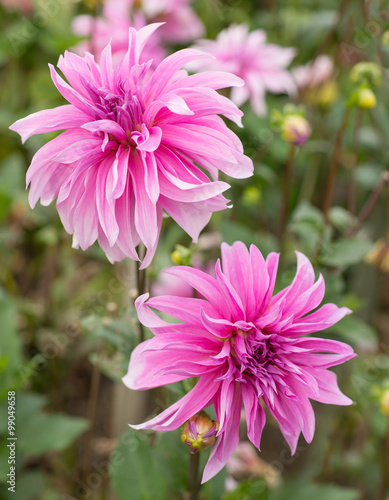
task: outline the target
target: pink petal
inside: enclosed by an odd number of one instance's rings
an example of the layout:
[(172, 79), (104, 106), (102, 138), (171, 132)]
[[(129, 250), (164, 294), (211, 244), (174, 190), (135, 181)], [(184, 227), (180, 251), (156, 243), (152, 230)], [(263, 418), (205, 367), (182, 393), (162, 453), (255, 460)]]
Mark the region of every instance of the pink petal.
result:
[(176, 429), (192, 416), (207, 406), (212, 397), (218, 389), (220, 384), (214, 381), (214, 374), (203, 375), (199, 380), (193, 389), (182, 398), (153, 419), (141, 424), (130, 426), (135, 429), (151, 429), (159, 431), (167, 431)]
[[(242, 399), (240, 387), (233, 384), (229, 388), (228, 393), (230, 402), (229, 407), (228, 417), (222, 433), (217, 436), (215, 444), (212, 447), (209, 459), (204, 469), (202, 480), (202, 483), (204, 483), (213, 477), (224, 467), (236, 448), (239, 442), (239, 426), (241, 411)], [(216, 405), (216, 417), (219, 422), (222, 416), (220, 412), (224, 411)], [(223, 385), (228, 384), (226, 381)], [(231, 396), (233, 390), (233, 395)]]
[(265, 413), (259, 401), (259, 399), (254, 388), (249, 384), (242, 384), (242, 392), (247, 424), (247, 433), (250, 440), (259, 450), (261, 436), (266, 420)]
[(21, 137), (23, 143), (31, 136), (35, 134), (45, 133), (70, 128), (76, 128), (91, 120), (90, 116), (75, 107), (71, 105), (64, 105), (56, 108), (37, 112), (17, 121), (8, 128), (13, 131), (17, 132)]

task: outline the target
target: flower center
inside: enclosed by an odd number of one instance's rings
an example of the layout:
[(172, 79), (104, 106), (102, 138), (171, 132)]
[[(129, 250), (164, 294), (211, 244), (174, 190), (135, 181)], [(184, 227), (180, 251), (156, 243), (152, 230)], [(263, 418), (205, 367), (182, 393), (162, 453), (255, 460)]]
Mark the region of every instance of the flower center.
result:
[(118, 95), (111, 93), (102, 94), (102, 90), (100, 90), (99, 101), (95, 103), (96, 113), (95, 121), (87, 124), (83, 127), (93, 133), (104, 134), (104, 139), (102, 147), (103, 152), (108, 141), (116, 143), (121, 146), (130, 146), (145, 154), (155, 151), (159, 147), (162, 136), (162, 131), (160, 127), (154, 126), (146, 126), (143, 120), (144, 107), (141, 103), (137, 96), (129, 92)]
[(277, 366), (284, 364), (279, 359), (279, 345), (276, 334), (265, 334), (258, 329), (247, 332), (239, 331), (230, 339), (231, 351), (231, 356), (234, 362), (236, 379), (240, 380), (248, 378), (255, 382), (255, 386), (259, 383), (266, 383), (270, 373), (278, 370)]

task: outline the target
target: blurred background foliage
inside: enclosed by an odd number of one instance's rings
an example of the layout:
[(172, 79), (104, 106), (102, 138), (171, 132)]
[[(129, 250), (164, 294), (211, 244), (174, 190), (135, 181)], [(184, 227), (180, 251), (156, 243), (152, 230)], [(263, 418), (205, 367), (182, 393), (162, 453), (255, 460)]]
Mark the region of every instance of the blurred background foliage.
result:
[[(236, 130), (255, 165), (254, 177), (233, 182), (228, 194), (234, 207), (213, 216), (198, 245), (194, 245), (178, 226), (165, 219), (158, 252), (148, 273), (148, 288), (154, 288), (160, 270), (172, 264), (171, 255), (176, 248), (175, 262), (180, 258), (178, 244), (190, 249), (186, 257), (205, 265), (217, 258), (220, 241), (254, 243), (265, 253), (283, 250), (279, 288), (291, 282), (295, 264), (294, 249), (306, 253), (326, 279), (326, 300), (356, 311), (324, 334), (351, 344), (359, 356), (337, 370), (342, 390), (356, 402), (351, 408), (315, 406), (317, 418), (316, 435), (311, 446), (301, 441), (296, 456), (291, 457), (273, 421), (268, 421), (263, 438), (262, 453), (243, 461), (243, 474), (225, 471), (204, 486), (200, 496), (205, 500), (271, 499), (385, 500), (389, 498), (389, 403), (385, 391), (389, 391), (389, 197), (387, 188), (376, 191), (389, 164), (389, 117), (388, 88), (389, 49), (384, 36), (389, 27), (389, 3), (384, 1), (334, 0), (195, 0), (194, 5), (211, 39), (232, 22), (247, 22), (251, 29), (265, 29), (269, 42), (298, 49), (292, 68), (313, 60), (320, 54), (328, 54), (335, 63), (334, 76), (326, 87), (294, 97), (295, 104), (305, 104), (313, 135), (295, 156), (287, 229), (280, 245), (278, 234), (283, 179), (288, 146), (272, 126), (269, 116), (258, 118), (246, 103), (243, 129)], [(179, 431), (166, 434), (141, 433), (123, 429), (114, 418), (115, 399), (121, 398), (116, 389), (139, 335), (132, 305), (136, 293), (132, 262), (110, 265), (97, 245), (85, 252), (71, 249), (71, 237), (64, 232), (54, 206), (29, 209), (24, 176), (33, 154), (52, 136), (35, 136), (22, 146), (18, 136), (7, 129), (11, 123), (27, 114), (64, 103), (50, 79), (47, 63), (56, 64), (60, 54), (80, 41), (69, 29), (75, 14), (96, 12), (96, 1), (36, 0), (32, 10), (24, 13), (0, 6), (0, 121), (3, 133), (0, 138), (0, 432), (0, 497), (5, 500), (108, 499), (132, 500), (187, 499), (187, 451), (180, 441)], [(326, 225), (321, 208), (336, 138), (352, 88), (349, 77), (351, 66), (360, 61), (375, 61), (383, 71), (382, 86), (376, 89), (377, 107), (367, 110), (353, 109), (344, 137), (333, 201)], [(10, 389), (17, 391), (17, 493), (8, 492), (5, 478), (8, 471), (6, 440), (7, 393)], [(173, 400), (186, 391), (184, 382), (144, 398), (139, 419)], [(267, 109), (282, 110), (289, 97), (267, 95)], [(355, 175), (356, 208), (349, 209), (350, 175)], [(379, 194), (367, 217), (360, 219), (362, 209), (375, 191)], [(126, 413), (120, 419), (130, 421)]]

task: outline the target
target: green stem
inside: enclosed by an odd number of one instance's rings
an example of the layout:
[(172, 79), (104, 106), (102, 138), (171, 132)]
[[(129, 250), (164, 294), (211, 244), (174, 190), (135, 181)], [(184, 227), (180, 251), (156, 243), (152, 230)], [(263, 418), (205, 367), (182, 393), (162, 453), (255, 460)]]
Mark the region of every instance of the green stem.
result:
[(363, 113), (363, 109), (359, 108), (356, 115), (353, 136), (353, 151), (354, 155), (350, 167), (350, 179), (348, 197), (348, 208), (351, 214), (355, 215), (356, 211), (356, 179), (355, 172), (358, 158), (359, 140), (360, 135), (359, 132), (362, 122)]
[(380, 490), (378, 500), (385, 500), (387, 497), (387, 476), (389, 468), (389, 417), (387, 421), (386, 433), (383, 445), (382, 454), (382, 465), (381, 469)]
[(282, 248), (284, 237), (284, 235), (287, 223), (289, 205), (293, 174), (293, 162), (295, 157), (296, 149), (295, 145), (290, 145), (288, 156), (285, 167), (283, 182), (283, 189), (281, 209), (280, 216), (280, 221), (278, 239), (279, 237), (280, 248)]
[[(85, 479), (91, 470), (92, 455), (93, 457), (92, 447), (96, 417), (98, 399), (101, 377), (101, 370), (98, 364), (98, 360), (93, 364), (90, 387), (88, 402), (87, 417), (90, 423), (90, 426), (86, 436), (85, 448), (84, 463), (83, 473)], [(103, 343), (100, 342), (97, 355), (100, 355), (103, 349)]]
[(335, 144), (334, 152), (332, 157), (327, 185), (324, 197), (323, 206), (322, 211), (323, 209), (324, 223), (327, 224), (328, 222), (328, 212), (331, 206), (335, 184), (342, 148), (342, 144), (347, 125), (351, 112), (351, 108), (347, 107), (344, 113), (342, 121), (336, 137)]
[(199, 479), (199, 469), (200, 453), (198, 452), (190, 455), (189, 468), (189, 475), (188, 473), (189, 482), (190, 496), (190, 500), (197, 500), (201, 485)]
[(380, 179), (375, 189), (370, 196), (360, 213), (357, 221), (355, 225), (349, 229), (350, 230), (346, 233), (346, 237), (353, 237), (358, 231), (369, 216), (377, 203), (382, 192), (389, 182), (389, 172), (385, 170), (381, 175)]
[[(146, 270), (144, 269), (141, 270), (138, 265), (136, 274), (137, 284), (137, 288), (138, 296), (142, 295), (145, 291), (146, 285)], [(147, 249), (140, 243), (138, 254), (142, 262)], [(140, 342), (143, 342), (145, 338), (143, 326), (139, 320), (139, 336)]]

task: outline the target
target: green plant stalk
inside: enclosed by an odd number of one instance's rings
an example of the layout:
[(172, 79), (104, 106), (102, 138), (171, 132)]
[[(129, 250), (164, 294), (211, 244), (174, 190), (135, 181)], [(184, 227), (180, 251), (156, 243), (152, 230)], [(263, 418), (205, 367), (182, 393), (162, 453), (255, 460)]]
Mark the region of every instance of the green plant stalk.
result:
[(389, 468), (389, 416), (387, 420), (386, 432), (383, 445), (382, 453), (381, 472), (380, 485), (380, 489), (379, 493), (378, 500), (385, 500), (387, 497), (387, 479)]
[[(138, 296), (142, 295), (145, 291), (146, 285), (146, 270), (144, 269), (140, 270), (138, 265), (136, 274), (137, 284), (137, 288)], [(139, 339), (141, 343), (145, 340), (145, 336), (143, 326), (139, 320)], [(146, 249), (142, 243), (141, 243), (138, 250), (139, 256), (142, 262), (146, 253)]]
[(197, 500), (201, 485), (199, 479), (199, 470), (200, 452), (193, 453), (195, 454), (190, 454), (189, 467), (188, 478), (190, 494), (190, 500)]
[[(93, 441), (95, 424), (98, 399), (101, 377), (101, 370), (98, 364), (94, 363), (93, 365), (91, 379), (87, 411), (87, 417), (90, 423), (90, 427), (87, 433), (86, 437), (83, 472), (84, 478), (85, 479), (91, 471), (92, 454), (92, 443)], [(99, 355), (103, 349), (103, 343), (100, 341), (97, 354)]]
[(348, 208), (351, 214), (356, 215), (356, 180), (355, 171), (357, 163), (358, 158), (359, 140), (360, 136), (359, 132), (361, 127), (363, 115), (363, 109), (359, 108), (357, 112), (355, 120), (353, 136), (353, 152), (354, 154), (352, 162), (350, 166), (350, 179), (348, 197)]
[(285, 167), (283, 182), (283, 188), (281, 209), (280, 216), (280, 220), (278, 237), (281, 249), (283, 245), (284, 235), (287, 223), (288, 213), (293, 175), (293, 164), (296, 152), (296, 147), (291, 143)]
[(328, 224), (328, 213), (331, 206), (337, 173), (342, 149), (342, 145), (343, 139), (351, 112), (352, 108), (351, 107), (347, 107), (344, 113), (343, 118), (336, 137), (334, 151), (331, 162), (330, 166), (330, 170), (324, 197), (323, 206), (322, 208), (325, 226)]
[(385, 170), (381, 175), (380, 179), (375, 189), (371, 194), (365, 205), (359, 214), (358, 219), (355, 225), (348, 230), (345, 237), (353, 237), (358, 231), (370, 215), (372, 211), (376, 205), (379, 199), (382, 192), (389, 182), (389, 172)]

